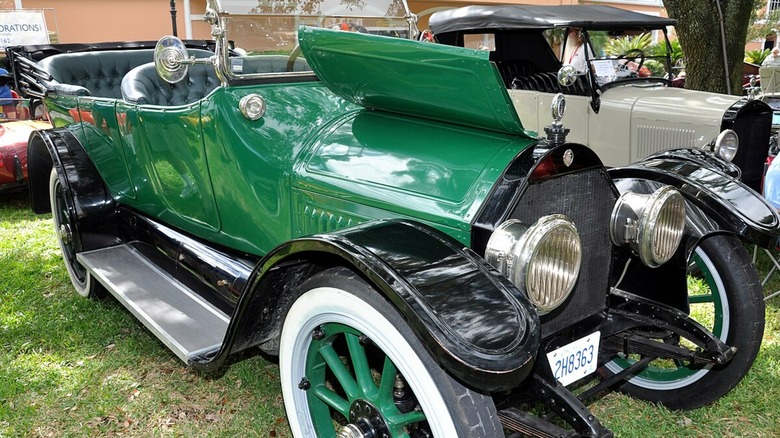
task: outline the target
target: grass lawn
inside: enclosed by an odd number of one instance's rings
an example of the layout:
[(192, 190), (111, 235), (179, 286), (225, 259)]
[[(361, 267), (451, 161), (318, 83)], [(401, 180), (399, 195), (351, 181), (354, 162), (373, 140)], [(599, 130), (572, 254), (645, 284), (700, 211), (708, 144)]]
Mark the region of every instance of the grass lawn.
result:
[[(189, 370), (113, 299), (94, 301), (79, 297), (71, 288), (53, 233), (49, 215), (37, 216), (29, 211), (26, 196), (0, 196), (0, 369), (0, 437), (121, 436), (226, 436), (290, 437), (280, 393), (278, 365), (259, 356), (234, 364), (219, 374), (203, 374)], [(761, 352), (751, 373), (735, 390), (712, 406), (687, 413), (671, 411), (614, 393), (589, 406), (605, 425), (622, 437), (667, 436), (776, 436), (780, 428), (780, 308), (780, 296), (767, 306), (767, 326)], [(761, 260), (760, 268), (765, 271), (767, 262)], [(780, 282), (774, 282), (773, 290), (780, 288)]]

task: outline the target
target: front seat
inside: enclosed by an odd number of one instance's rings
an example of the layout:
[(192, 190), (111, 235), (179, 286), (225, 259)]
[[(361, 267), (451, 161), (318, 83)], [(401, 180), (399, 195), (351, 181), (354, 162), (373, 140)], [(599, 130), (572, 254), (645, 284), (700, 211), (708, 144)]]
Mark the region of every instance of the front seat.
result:
[(121, 91), (123, 99), (129, 103), (141, 105), (173, 106), (184, 105), (195, 102), (203, 98), (221, 84), (212, 65), (197, 64), (189, 66), (187, 75), (179, 82), (172, 84), (164, 81), (158, 74), (153, 63), (147, 63), (133, 69), (126, 74), (121, 84)]

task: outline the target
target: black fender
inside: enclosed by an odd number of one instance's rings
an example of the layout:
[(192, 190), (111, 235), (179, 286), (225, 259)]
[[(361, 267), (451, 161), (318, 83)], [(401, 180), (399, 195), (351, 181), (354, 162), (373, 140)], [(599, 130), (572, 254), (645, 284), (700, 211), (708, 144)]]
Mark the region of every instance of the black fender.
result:
[(674, 307), (684, 312), (688, 312), (686, 273), (687, 265), (696, 246), (707, 237), (719, 234), (733, 234), (747, 241), (766, 247), (774, 246), (780, 234), (780, 219), (775, 209), (754, 191), (734, 178), (729, 170), (733, 165), (710, 156), (711, 161), (701, 157), (702, 152), (693, 150), (689, 153), (682, 150), (658, 154), (638, 163), (626, 167), (609, 169), (610, 174), (619, 192), (651, 193), (664, 185), (674, 186), (682, 193), (686, 203), (686, 223), (683, 239), (677, 254), (669, 263), (654, 269), (635, 262), (629, 264), (621, 288), (636, 294)]
[(693, 221), (697, 223), (694, 230), (701, 237), (710, 232), (731, 232), (747, 241), (766, 248), (774, 247), (780, 234), (780, 218), (777, 211), (760, 195), (719, 167), (730, 164), (711, 156), (708, 161), (703, 161), (700, 156), (703, 152), (692, 150), (678, 150), (673, 153), (659, 154), (629, 166), (610, 169), (609, 172), (621, 192), (625, 190), (642, 191), (651, 182), (673, 186), (679, 190), (686, 199)]
[(222, 347), (213, 357), (203, 356), (191, 361), (191, 367), (208, 370), (219, 368), (229, 355), (269, 341), (278, 336), (286, 312), (296, 297), (296, 286), (318, 271), (337, 265), (347, 266), (359, 274), (394, 304), (442, 367), (466, 383), (483, 390), (496, 391), (514, 387), (531, 372), (540, 342), (540, 323), (534, 307), (519, 290), (472, 251), (448, 236), (428, 226), (408, 221), (387, 221), (371, 222), (338, 232), (292, 240), (278, 247), (260, 261), (237, 305)]
[(116, 204), (100, 175), (79, 141), (67, 127), (33, 132), (28, 140), (28, 170), (31, 204), (33, 211), (40, 214), (51, 212), (49, 197), (49, 176), (53, 166), (57, 169), (64, 191), (65, 199), (81, 239), (76, 245), (77, 252), (95, 249), (118, 243), (115, 215)]

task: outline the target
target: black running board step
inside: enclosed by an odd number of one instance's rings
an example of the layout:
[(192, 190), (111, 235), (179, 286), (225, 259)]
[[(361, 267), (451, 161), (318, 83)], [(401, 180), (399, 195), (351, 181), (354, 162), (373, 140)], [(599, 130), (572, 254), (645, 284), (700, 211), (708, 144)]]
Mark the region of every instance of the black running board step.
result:
[(218, 349), (224, 340), (230, 317), (205, 300), (153, 263), (136, 249), (127, 245), (121, 245), (77, 254), (78, 261), (119, 301), (184, 362), (189, 363), (190, 359), (206, 352)]

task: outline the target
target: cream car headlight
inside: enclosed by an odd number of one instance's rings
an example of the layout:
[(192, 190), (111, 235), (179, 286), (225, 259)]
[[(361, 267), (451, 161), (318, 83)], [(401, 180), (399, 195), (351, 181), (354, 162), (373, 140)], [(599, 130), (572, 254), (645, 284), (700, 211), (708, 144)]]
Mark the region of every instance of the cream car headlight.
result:
[(657, 267), (668, 261), (675, 253), (681, 240), (685, 223), (685, 204), (682, 195), (675, 189), (669, 186), (665, 186), (650, 194), (641, 194), (630, 192), (624, 193), (618, 200), (613, 210), (610, 227), (610, 237), (614, 244), (619, 246), (626, 245), (638, 254), (643, 263), (650, 267)]
[(579, 235), (573, 223), (565, 215), (550, 215), (541, 218), (530, 227), (515, 219), (511, 219), (498, 226), (489, 239), (486, 250), (486, 260), (508, 278), (519, 288), (525, 292), (540, 314), (548, 313), (563, 303), (572, 291), (580, 271), (582, 252)]
[(729, 128), (721, 132), (716, 139), (713, 150), (716, 156), (724, 160), (731, 162), (737, 154), (739, 146), (739, 139), (737, 133)]

